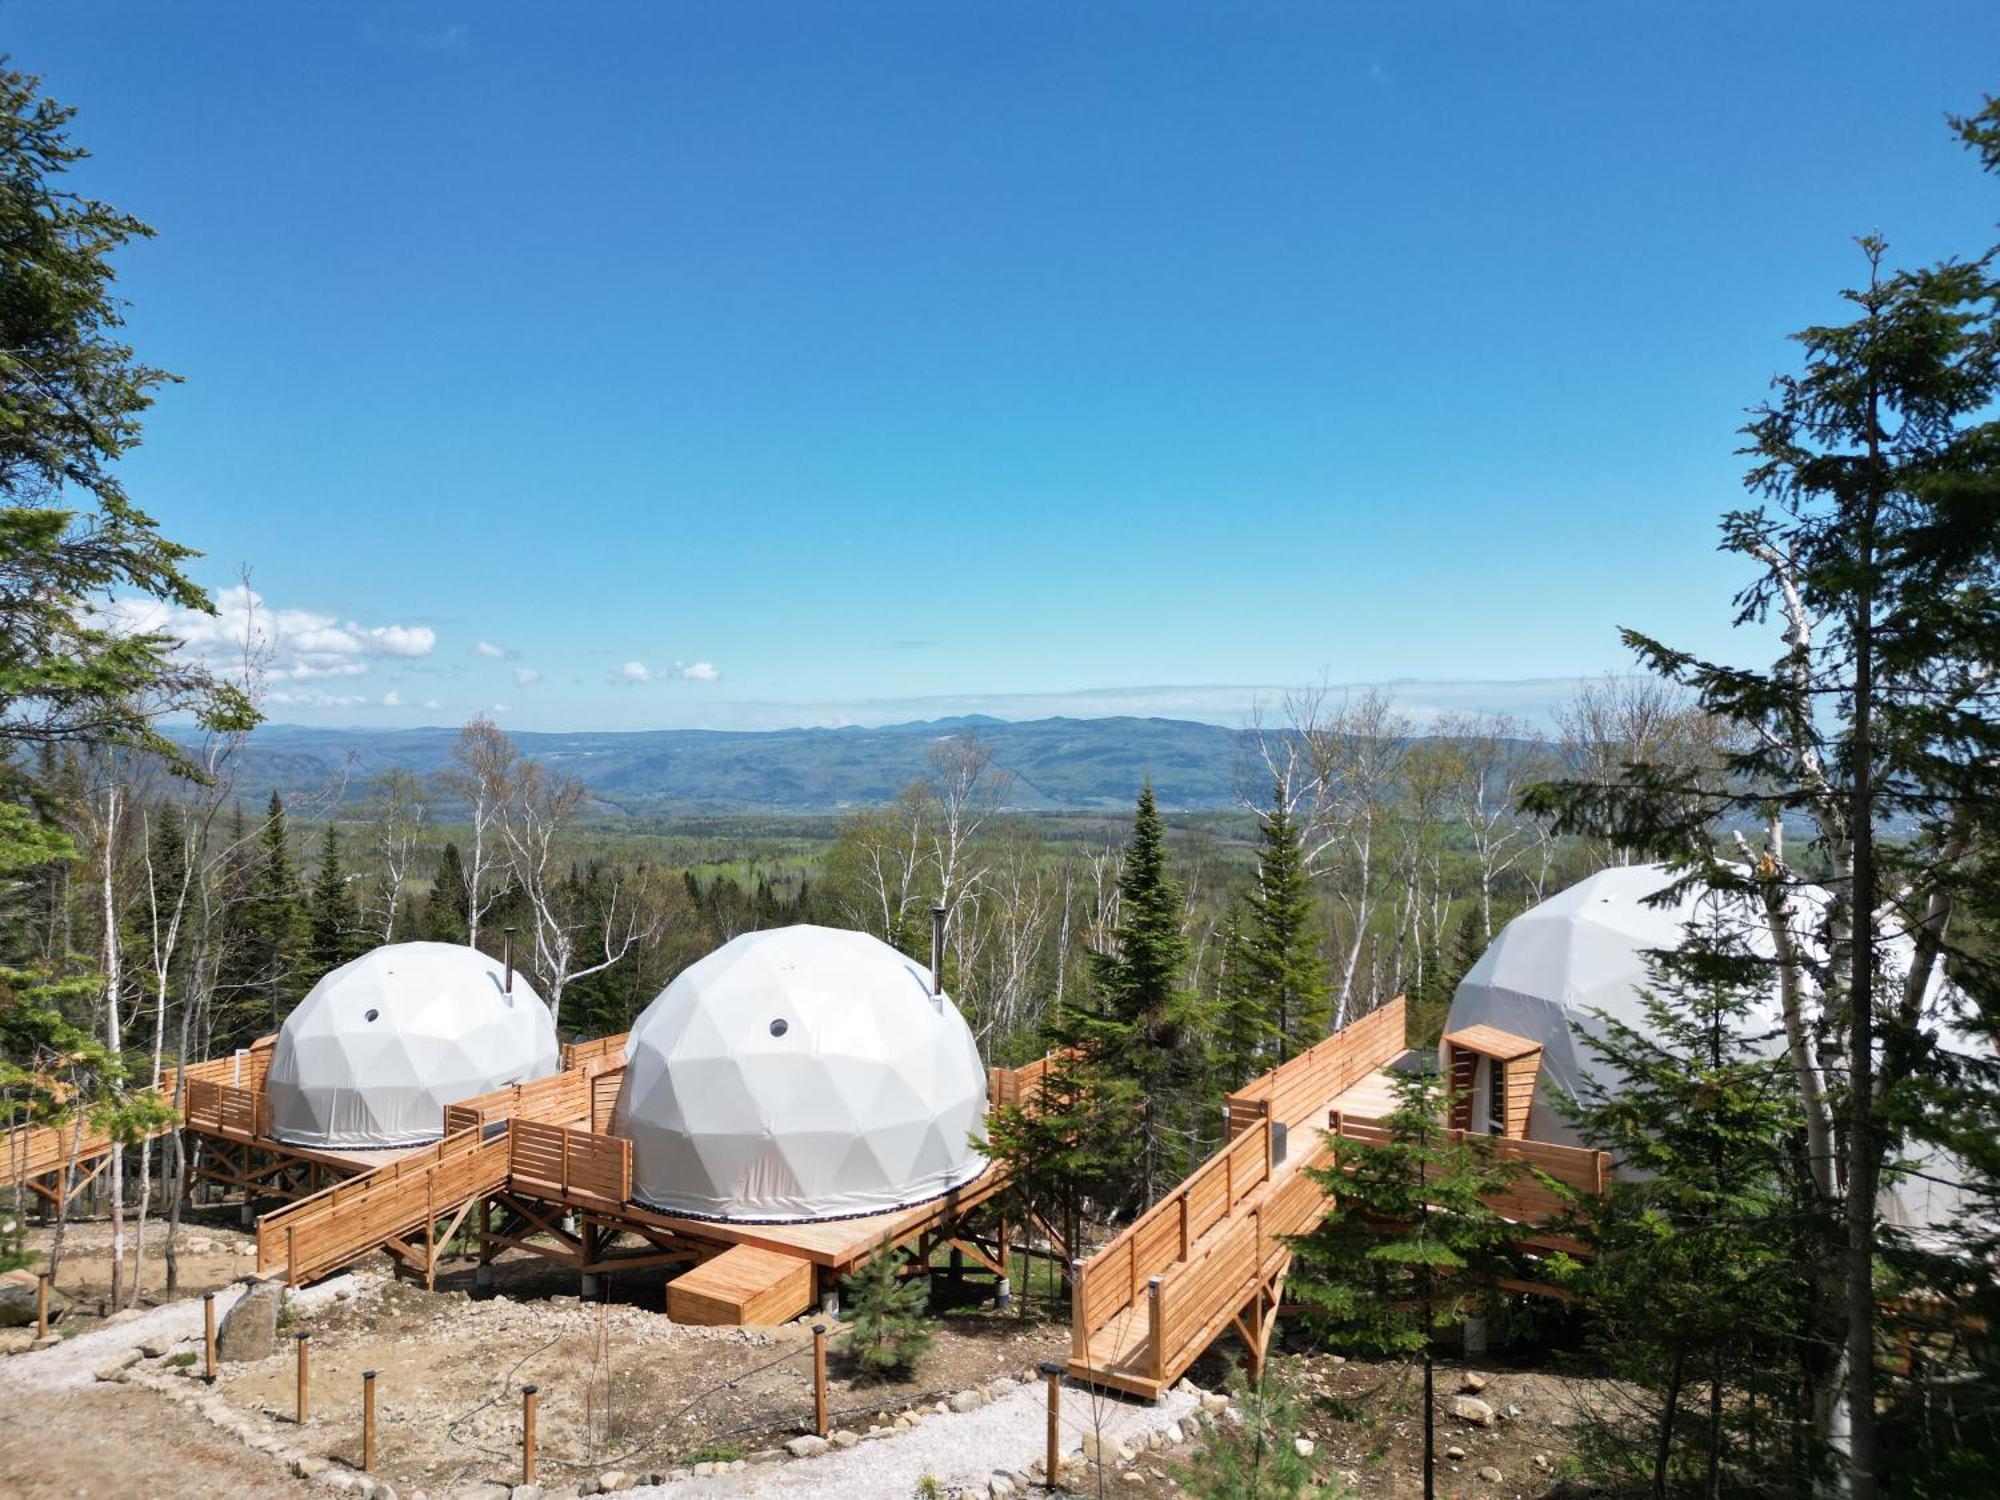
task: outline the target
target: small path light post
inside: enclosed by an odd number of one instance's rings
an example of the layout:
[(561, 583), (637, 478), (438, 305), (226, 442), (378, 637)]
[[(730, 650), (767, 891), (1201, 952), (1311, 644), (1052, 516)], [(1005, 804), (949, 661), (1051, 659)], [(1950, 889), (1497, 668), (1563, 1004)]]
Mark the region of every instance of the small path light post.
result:
[(829, 1429), (827, 1367), (827, 1332), (825, 1323), (814, 1323), (813, 1329), (814, 1432), (821, 1437), (827, 1436)]
[(213, 1291), (203, 1294), (204, 1340), (204, 1379), (212, 1385), (217, 1377), (215, 1308)]
[(532, 1384), (522, 1387), (523, 1407), (523, 1437), (522, 1482), (525, 1486), (536, 1483), (537, 1463), (537, 1435), (536, 1431), (538, 1398), (538, 1386)]
[(376, 1388), (377, 1372), (373, 1370), (363, 1371), (363, 1423), (361, 1471), (372, 1472), (375, 1462), (376, 1408)]
[(1061, 1465), (1061, 1384), (1063, 1369), (1058, 1362), (1046, 1362), (1041, 1367), (1047, 1382), (1047, 1422), (1046, 1427), (1045, 1482), (1052, 1491), (1059, 1485)]
[(308, 1423), (310, 1414), (310, 1333), (301, 1332), (297, 1336), (296, 1401), (296, 1424), (302, 1427)]

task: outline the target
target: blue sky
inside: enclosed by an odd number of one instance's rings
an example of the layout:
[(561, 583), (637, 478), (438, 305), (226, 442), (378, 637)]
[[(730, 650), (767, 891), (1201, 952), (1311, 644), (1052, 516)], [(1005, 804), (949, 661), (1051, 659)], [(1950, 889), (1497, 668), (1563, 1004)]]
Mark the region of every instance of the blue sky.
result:
[(276, 646), (272, 717), (305, 723), (446, 724), (497, 704), (517, 727), (609, 728), (895, 719), (963, 707), (1003, 713), (1155, 707), (1228, 719), (1258, 690), (1309, 681), (1558, 679), (1620, 666), (1619, 624), (1760, 658), (1766, 643), (1726, 638), (1734, 568), (1714, 553), (1714, 517), (1740, 497), (1734, 430), (1804, 323), (1830, 317), (1860, 265), (1850, 236), (1879, 228), (1908, 261), (1985, 247), (2000, 203), (1941, 120), (2000, 84), (2000, 6), (1802, 4), (656, 4), (0, 4), (11, 57), (79, 109), (88, 187), (159, 229), (121, 265), (135, 343), (186, 381), (161, 398), (127, 484), (221, 589), (246, 565)]

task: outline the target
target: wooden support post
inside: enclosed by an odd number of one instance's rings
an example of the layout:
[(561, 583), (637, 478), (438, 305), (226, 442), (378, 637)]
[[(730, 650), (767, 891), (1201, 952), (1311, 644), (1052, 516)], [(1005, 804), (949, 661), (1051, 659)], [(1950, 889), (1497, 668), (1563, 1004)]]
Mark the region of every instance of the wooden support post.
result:
[(1178, 1196), (1178, 1230), (1179, 1244), (1178, 1259), (1184, 1262), (1190, 1258), (1190, 1216), (1189, 1194), (1184, 1190)]
[(827, 1335), (825, 1323), (815, 1323), (813, 1329), (814, 1430), (819, 1437), (827, 1436), (829, 1429), (827, 1371)]
[(363, 1374), (363, 1424), (361, 1470), (365, 1473), (373, 1470), (375, 1459), (376, 1397), (377, 1371), (367, 1369)]
[(306, 1425), (310, 1415), (310, 1333), (302, 1332), (297, 1335), (296, 1402), (296, 1423), (300, 1426)]
[(538, 1396), (538, 1386), (530, 1384), (522, 1387), (523, 1407), (523, 1435), (522, 1484), (531, 1485), (536, 1482), (537, 1464), (537, 1434), (536, 1427)]
[(48, 1340), (49, 1275), (45, 1272), (38, 1274), (36, 1307), (37, 1313), (37, 1341), (42, 1342)]
[(1071, 1274), (1070, 1280), (1072, 1308), (1072, 1357), (1079, 1362), (1087, 1357), (1088, 1336), (1085, 1328), (1084, 1283), (1084, 1261), (1080, 1258), (1073, 1258), (1070, 1262)]
[(1157, 1381), (1163, 1380), (1166, 1356), (1162, 1298), (1163, 1278), (1156, 1275), (1149, 1278), (1147, 1286), (1148, 1341), (1150, 1349), (1151, 1376)]
[(1047, 1383), (1047, 1421), (1046, 1425), (1045, 1482), (1052, 1493), (1057, 1489), (1060, 1477), (1062, 1444), (1060, 1427), (1062, 1366), (1055, 1362), (1047, 1362), (1041, 1367)]
[(205, 1380), (212, 1385), (216, 1379), (216, 1330), (213, 1291), (203, 1294), (204, 1324)]

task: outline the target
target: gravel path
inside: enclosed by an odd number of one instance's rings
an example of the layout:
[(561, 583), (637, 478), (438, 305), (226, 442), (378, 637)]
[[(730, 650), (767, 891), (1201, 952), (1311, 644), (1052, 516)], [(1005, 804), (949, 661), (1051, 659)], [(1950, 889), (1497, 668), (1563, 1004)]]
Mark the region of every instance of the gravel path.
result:
[[(95, 1370), (113, 1357), (150, 1339), (168, 1342), (201, 1337), (203, 1325), (202, 1298), (194, 1297), (170, 1303), (130, 1319), (108, 1324), (41, 1351), (19, 1355), (0, 1362), (0, 1390), (21, 1389), (42, 1392), (91, 1386)], [(341, 1292), (353, 1293), (358, 1285), (355, 1275), (347, 1273), (287, 1294), (287, 1302), (310, 1310), (333, 1300)], [(220, 1289), (214, 1294), (218, 1329), (229, 1308), (243, 1295), (247, 1282)]]
[[(908, 1431), (809, 1459), (749, 1468), (732, 1474), (622, 1492), (618, 1500), (693, 1500), (697, 1497), (812, 1496), (819, 1500), (898, 1500), (911, 1494), (927, 1474), (948, 1490), (959, 1486), (984, 1494), (995, 1473), (1022, 1473), (1045, 1454), (1047, 1408), (1046, 1387), (1038, 1380), (969, 1413), (933, 1414)], [(1122, 1401), (1066, 1386), (1062, 1395), (1065, 1455), (1073, 1459), (1085, 1434), (1097, 1429), (1105, 1439), (1143, 1440), (1152, 1431), (1164, 1429), (1199, 1409), (1197, 1395), (1171, 1391), (1156, 1404)]]

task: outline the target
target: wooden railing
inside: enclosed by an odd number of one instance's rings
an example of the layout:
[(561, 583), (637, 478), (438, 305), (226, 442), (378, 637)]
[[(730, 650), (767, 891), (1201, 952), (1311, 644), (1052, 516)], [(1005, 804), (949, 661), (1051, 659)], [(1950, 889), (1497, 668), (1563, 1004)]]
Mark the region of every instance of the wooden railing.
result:
[(590, 1131), (599, 1134), (610, 1134), (617, 1099), (622, 1087), (626, 1070), (624, 1064), (595, 1074), (590, 1080)]
[(260, 1275), (281, 1272), (289, 1285), (317, 1279), (366, 1256), (394, 1239), (420, 1229), (474, 1199), (502, 1190), (507, 1184), (509, 1145), (505, 1135), (484, 1141), (474, 1129), (446, 1137), (435, 1146), (328, 1189), (259, 1220), (257, 1228), (257, 1259)]
[[(179, 1069), (184, 1080), (223, 1084), (256, 1092), (263, 1091), (277, 1037), (273, 1034), (254, 1041), (250, 1046), (217, 1058), (187, 1064)], [(163, 1082), (163, 1088), (171, 1086)]]
[[(1150, 1378), (1164, 1383), (1198, 1357), (1258, 1291), (1282, 1270), (1292, 1253), (1287, 1237), (1303, 1232), (1316, 1223), (1330, 1199), (1307, 1169), (1292, 1173), (1261, 1201), (1252, 1205), (1196, 1256), (1172, 1267), (1149, 1287), (1147, 1353)], [(1322, 1150), (1309, 1165), (1323, 1167), (1329, 1158)]]
[(561, 1201), (592, 1200), (614, 1207), (625, 1205), (631, 1193), (631, 1141), (626, 1138), (516, 1118), (508, 1126), (508, 1182), (522, 1193)]
[(1137, 1299), (1151, 1278), (1188, 1261), (1199, 1239), (1271, 1179), (1274, 1164), (1271, 1122), (1266, 1116), (1263, 1129), (1244, 1132), (1224, 1146), (1177, 1189), (1138, 1218), (1079, 1268), (1072, 1288), (1073, 1354), (1084, 1358), (1089, 1337)]
[(591, 1110), (590, 1076), (581, 1067), (524, 1083), (512, 1085), (447, 1106), (444, 1112), (444, 1129), (447, 1134), (516, 1118), (564, 1122), (588, 1118)]
[(1268, 1104), (1271, 1116), (1290, 1126), (1315, 1117), (1328, 1101), (1384, 1066), (1405, 1050), (1405, 998), (1400, 995), (1243, 1087), (1226, 1099), (1231, 1136), (1264, 1118), (1263, 1106)]
[(622, 1066), (626, 1060), (626, 1048), (630, 1033), (622, 1033), (602, 1038), (562, 1044), (559, 1067), (564, 1072), (579, 1069), (594, 1073), (606, 1067)]
[(182, 1105), (183, 1120), (191, 1128), (241, 1141), (248, 1141), (269, 1135), (269, 1114), (267, 1096), (260, 1090), (196, 1078), (188, 1080), (184, 1090)]
[[(1611, 1156), (1604, 1151), (1450, 1128), (1442, 1133), (1448, 1144), (1484, 1143), (1499, 1161), (1518, 1164), (1520, 1168), (1508, 1189), (1487, 1200), (1491, 1207), (1515, 1222), (1536, 1223), (1559, 1216), (1571, 1206), (1562, 1194), (1541, 1180), (1537, 1172), (1585, 1196), (1600, 1196), (1606, 1191), (1611, 1173)], [(1379, 1120), (1343, 1115), (1336, 1111), (1329, 1116), (1328, 1133), (1367, 1144), (1383, 1144), (1392, 1134)]]

